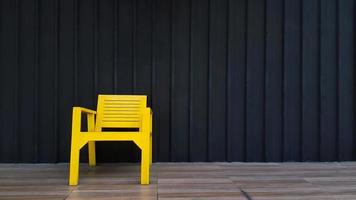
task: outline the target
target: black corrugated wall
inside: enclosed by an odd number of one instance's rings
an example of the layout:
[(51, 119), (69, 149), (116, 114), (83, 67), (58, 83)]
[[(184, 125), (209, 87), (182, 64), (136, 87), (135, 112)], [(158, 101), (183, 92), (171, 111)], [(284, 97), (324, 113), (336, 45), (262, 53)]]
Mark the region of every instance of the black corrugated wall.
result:
[[(154, 160), (159, 161), (331, 161), (352, 160), (356, 159), (355, 114), (356, 93), (355, 80), (355, 34), (356, 4), (354, 0), (32, 0), (1, 0), (0, 22), (0, 162), (67, 162), (69, 158), (71, 119), (71, 107), (77, 105), (95, 108), (97, 94), (147, 94), (154, 113)], [(98, 161), (138, 161), (140, 153), (132, 143), (99, 143), (97, 149)]]

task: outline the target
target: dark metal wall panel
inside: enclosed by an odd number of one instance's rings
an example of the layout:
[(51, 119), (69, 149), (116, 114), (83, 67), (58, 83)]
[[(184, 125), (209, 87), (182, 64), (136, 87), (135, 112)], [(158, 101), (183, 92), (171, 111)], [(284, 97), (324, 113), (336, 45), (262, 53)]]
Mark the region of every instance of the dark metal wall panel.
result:
[(284, 43), (283, 47), (284, 51), (283, 56), (284, 75), (283, 90), (284, 95), (283, 108), (283, 120), (284, 124), (283, 129), (284, 134), (283, 137), (283, 161), (290, 161), (294, 160), (299, 161), (301, 156), (301, 148), (300, 150), (301, 142), (301, 101), (302, 93), (301, 86), (302, 86), (301, 82), (302, 78), (301, 73), (302, 68), (301, 63), (301, 38), (302, 32), (301, 9), (301, 0), (285, 0), (284, 5)]
[(283, 121), (283, 100), (282, 96), (283, 88), (283, 24), (283, 0), (271, 0), (267, 1), (266, 8), (267, 15), (266, 22), (266, 57), (265, 64), (266, 62), (265, 83), (265, 103), (266, 107), (265, 116), (265, 152), (266, 160), (271, 161), (277, 161), (282, 159), (282, 141)]
[(226, 123), (226, 84), (227, 76), (226, 78), (227, 58), (227, 16), (227, 8), (228, 9), (226, 0), (210, 0), (210, 4), (209, 8), (210, 12), (209, 19), (210, 17), (209, 30), (209, 46), (208, 81), (209, 79), (208, 87), (209, 91), (208, 100), (208, 142), (208, 161), (222, 161), (227, 159), (226, 150), (227, 150)]
[(338, 125), (337, 108), (338, 103), (337, 92), (338, 82), (337, 84), (338, 70), (338, 66), (337, 59), (338, 61), (337, 44), (337, 0), (326, 0), (321, 2), (321, 13), (320, 54), (320, 83), (321, 81), (320, 94), (322, 100), (320, 104), (321, 109), (320, 114), (320, 152), (321, 160), (332, 161), (337, 159), (338, 155), (338, 139), (337, 135), (338, 131), (337, 129)]
[(70, 148), (70, 142), (71, 120), (69, 116), (71, 112), (71, 108), (75, 102), (75, 71), (75, 57), (76, 55), (74, 50), (76, 46), (75, 41), (76, 32), (74, 28), (75, 26), (74, 16), (75, 12), (74, 11), (75, 7), (74, 1), (70, 0), (60, 0), (59, 3), (59, 15), (58, 22), (59, 20), (58, 37), (58, 81), (58, 142), (58, 150), (59, 162), (64, 162), (69, 160)]
[(338, 160), (349, 160), (353, 159), (354, 146), (353, 148), (354, 135), (353, 126), (354, 126), (353, 113), (354, 104), (353, 96), (349, 94), (353, 94), (354, 72), (354, 50), (353, 46), (354, 42), (355, 26), (353, 9), (355, 5), (355, 1), (350, 0), (338, 2), (338, 25), (337, 32), (338, 36), (337, 40), (338, 46), (338, 78), (338, 115), (339, 115), (338, 122), (338, 130), (339, 134), (337, 135), (338, 139)]
[[(0, 116), (0, 162), (68, 162), (70, 149), (71, 112), (72, 106), (83, 106), (95, 109), (97, 94), (145, 94), (149, 96), (148, 104), (154, 109), (154, 161), (340, 161), (355, 159), (355, 92), (355, 30), (356, 4), (351, 0), (146, 0), (2, 0), (0, 8)], [(141, 156), (138, 148), (132, 143), (99, 142), (97, 146), (98, 162), (137, 162)], [(85, 162), (87, 150), (83, 149), (82, 157)]]
[(302, 142), (301, 150), (302, 148), (302, 160), (304, 161), (319, 160), (320, 150), (319, 140), (320, 136), (320, 108), (319, 104), (320, 100), (320, 95), (319, 91), (320, 87), (320, 54), (319, 50), (320, 46), (319, 36), (320, 32), (320, 0), (303, 0), (303, 15), (302, 19), (303, 23), (302, 28), (302, 80)]
[(208, 117), (208, 61), (208, 57), (209, 49), (208, 51), (209, 30), (208, 32), (209, 24), (209, 18), (207, 18), (209, 11), (209, 2), (205, 0), (200, 0), (196, 1), (191, 1), (191, 21), (190, 25), (191, 29), (190, 42), (191, 40), (190, 49), (190, 92), (190, 120), (189, 125), (190, 137), (189, 144), (191, 148), (189, 153), (191, 161), (206, 161), (208, 154), (207, 150), (208, 132), (207, 121)]
[(156, 133), (154, 137), (155, 145), (156, 149), (154, 150), (156, 157), (154, 157), (155, 160), (164, 161), (170, 161), (171, 155), (171, 133), (170, 135), (171, 127), (171, 111), (172, 107), (171, 96), (171, 83), (170, 79), (171, 75), (172, 41), (172, 34), (171, 36), (172, 24), (171, 22), (172, 18), (171, 14), (172, 8), (172, 2), (165, 0), (156, 0), (156, 10), (155, 33), (155, 38), (156, 44), (154, 49), (155, 54), (155, 62), (156, 68), (155, 82), (156, 94), (155, 98), (156, 102), (154, 110), (154, 116), (155, 120), (154, 129)]
[(240, 1), (230, 0), (228, 2), (229, 11), (228, 9), (228, 44), (227, 60), (228, 64), (227, 69), (227, 136), (227, 157), (228, 161), (240, 160), (241, 161), (245, 160), (246, 156), (246, 142), (245, 144), (246, 136), (246, 109), (245, 105), (246, 93), (246, 89), (245, 85), (246, 79), (246, 27), (247, 10), (246, 12), (247, 0)]
[(265, 24), (266, 16), (266, 1), (254, 0), (248, 0), (247, 9), (247, 44), (246, 49), (247, 53), (246, 58), (246, 113), (246, 161), (265, 161), (265, 145), (264, 141), (265, 137), (265, 69), (265, 49), (265, 38), (266, 28)]
[[(188, 161), (189, 157), (188, 151), (190, 147), (189, 138), (189, 102), (190, 94), (189, 90), (190, 82), (190, 61), (189, 63), (190, 55), (190, 17), (189, 0), (172, 0), (172, 29), (171, 33), (172, 41), (171, 45), (172, 56), (171, 61), (172, 65), (171, 72), (171, 81), (172, 85), (171, 94), (172, 109), (171, 116), (172, 121), (171, 122), (171, 157), (172, 161)], [(179, 148), (183, 146), (185, 148)]]
[(19, 1), (2, 1), (1, 10), (1, 87), (1, 120), (1, 160), (4, 162), (14, 162), (19, 159), (18, 152), (19, 148), (18, 143), (19, 136), (18, 123), (18, 92), (19, 48)]
[(19, 115), (18, 113), (19, 152), (19, 160), (26, 162), (33, 162), (35, 158), (35, 145), (33, 145), (35, 141), (35, 120), (34, 116), (35, 110), (35, 105), (34, 92), (36, 83), (33, 76), (35, 72), (35, 58), (34, 43), (36, 32), (33, 26), (36, 19), (34, 14), (35, 8), (32, 1), (26, 1), (19, 5), (20, 16), (19, 27), (20, 31), (19, 40), (21, 47), (19, 51), (20, 58), (19, 63), (19, 86), (18, 91), (19, 93), (18, 106)]

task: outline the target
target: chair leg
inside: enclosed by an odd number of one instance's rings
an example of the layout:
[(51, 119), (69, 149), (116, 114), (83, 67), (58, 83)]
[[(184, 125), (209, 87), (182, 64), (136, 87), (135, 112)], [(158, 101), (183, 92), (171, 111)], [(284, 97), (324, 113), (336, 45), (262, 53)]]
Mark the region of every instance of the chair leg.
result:
[(96, 166), (96, 154), (95, 145), (95, 141), (91, 141), (89, 142), (88, 143), (88, 147), (89, 151), (88, 149), (89, 157), (89, 166)]
[(141, 184), (149, 184), (150, 162), (149, 151), (149, 144), (145, 145), (144, 146), (141, 150)]
[(151, 166), (152, 162), (152, 136), (151, 135), (150, 140), (149, 144), (150, 142), (149, 153), (149, 163)]
[(80, 151), (81, 150), (75, 147), (74, 149), (73, 146), (71, 150), (70, 167), (69, 184), (69, 185), (74, 186), (78, 184), (79, 168)]

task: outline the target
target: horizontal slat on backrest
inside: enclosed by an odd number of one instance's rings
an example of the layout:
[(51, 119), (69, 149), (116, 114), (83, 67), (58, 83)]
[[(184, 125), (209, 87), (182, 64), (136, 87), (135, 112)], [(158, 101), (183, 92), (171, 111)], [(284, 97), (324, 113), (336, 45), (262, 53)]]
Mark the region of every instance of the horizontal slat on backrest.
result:
[(99, 95), (98, 101), (96, 130), (99, 131), (103, 128), (139, 128), (141, 124), (141, 119), (142, 113), (146, 106), (146, 96), (136, 95)]

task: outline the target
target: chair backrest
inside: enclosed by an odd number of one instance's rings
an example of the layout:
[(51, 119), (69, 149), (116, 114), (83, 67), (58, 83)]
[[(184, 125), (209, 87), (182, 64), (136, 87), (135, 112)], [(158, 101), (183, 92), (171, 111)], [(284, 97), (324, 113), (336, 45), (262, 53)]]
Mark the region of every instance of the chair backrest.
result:
[(140, 128), (142, 119), (142, 114), (145, 108), (146, 108), (147, 96), (143, 95), (99, 95), (98, 97), (97, 112), (96, 125), (95, 127), (96, 131), (100, 131), (104, 128)]

